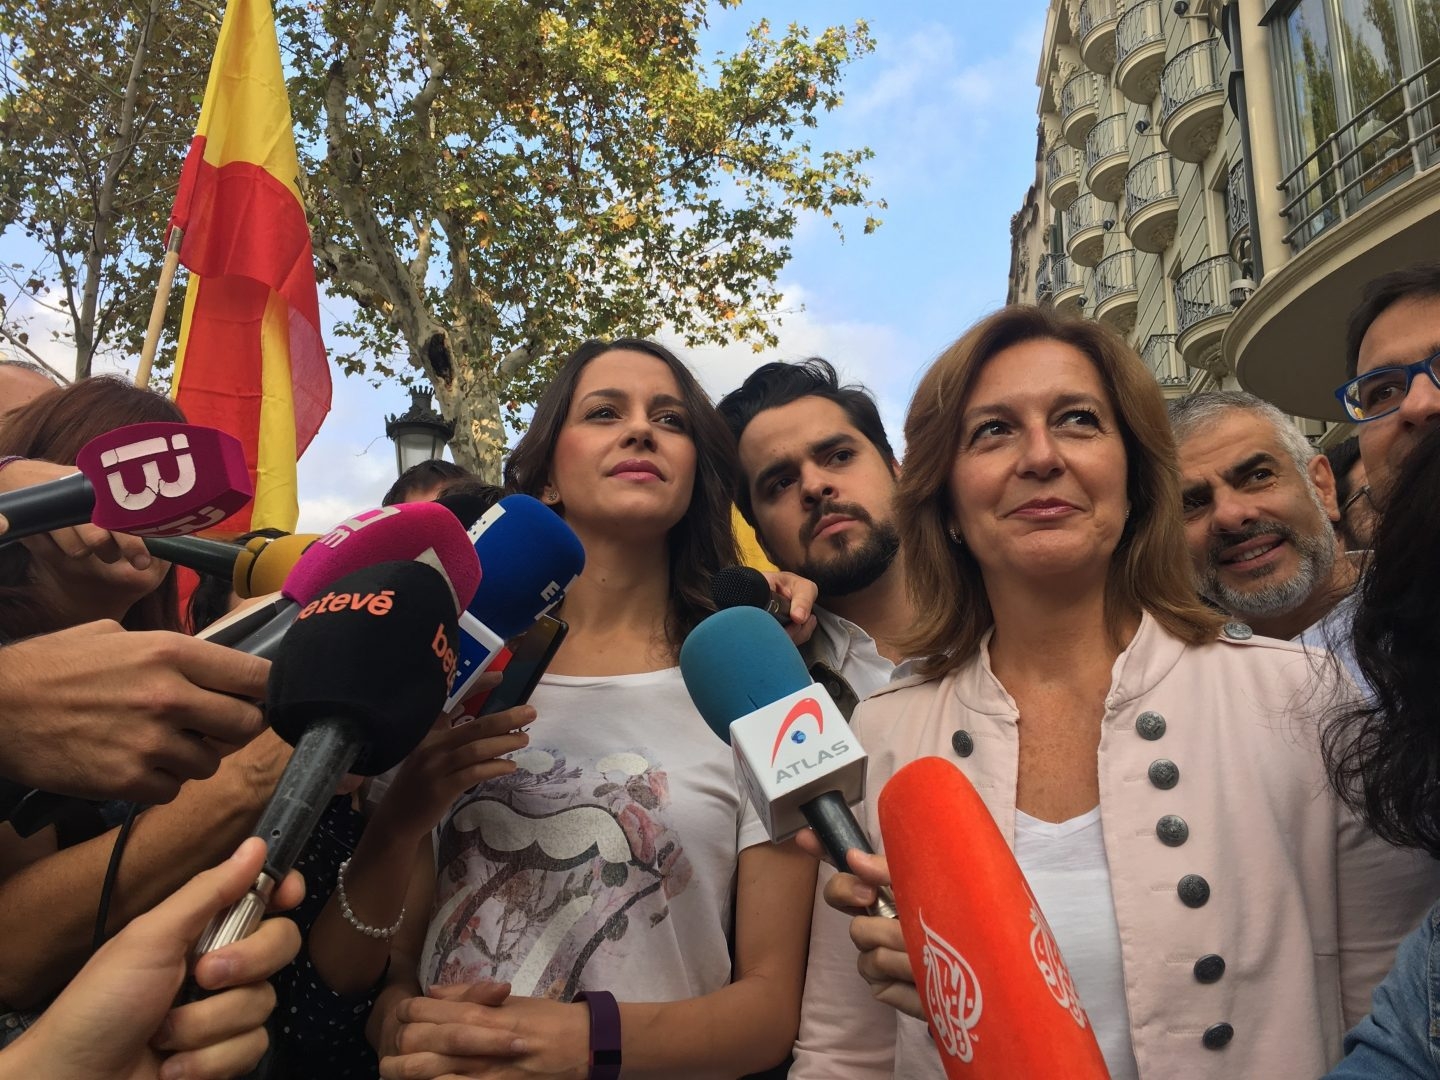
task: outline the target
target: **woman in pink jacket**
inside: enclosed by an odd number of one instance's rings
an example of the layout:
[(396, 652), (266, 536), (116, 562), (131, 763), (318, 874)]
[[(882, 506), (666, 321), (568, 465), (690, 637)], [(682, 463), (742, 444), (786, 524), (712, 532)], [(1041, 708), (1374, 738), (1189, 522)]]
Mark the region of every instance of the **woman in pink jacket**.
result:
[[(1174, 448), (1159, 387), (1130, 348), (1102, 324), (1066, 320), (1045, 308), (1010, 308), (984, 319), (943, 354), (921, 380), (906, 421), (907, 451), (897, 496), (908, 586), (919, 617), (909, 649), (925, 673), (893, 684), (860, 706), (853, 727), (871, 756), (867, 826), (880, 841), (874, 798), (895, 770), (920, 756), (943, 755), (967, 773), (1011, 846), (1059, 941), (1113, 1077), (1312, 1079), (1339, 1058), (1344, 1029), (1359, 1018), (1402, 937), (1432, 901), (1440, 884), (1435, 865), (1380, 844), (1328, 791), (1315, 726), (1342, 677), (1296, 645), (1257, 637), (1200, 604), (1189, 576)], [(794, 1077), (941, 1077), (896, 923), (826, 911), (816, 914)], [(869, 884), (845, 873), (830, 877), (825, 899), (852, 915), (888, 877), (883, 859), (856, 859)], [(1240, 555), (1277, 566), (1296, 555), (1288, 541), (1275, 537)]]

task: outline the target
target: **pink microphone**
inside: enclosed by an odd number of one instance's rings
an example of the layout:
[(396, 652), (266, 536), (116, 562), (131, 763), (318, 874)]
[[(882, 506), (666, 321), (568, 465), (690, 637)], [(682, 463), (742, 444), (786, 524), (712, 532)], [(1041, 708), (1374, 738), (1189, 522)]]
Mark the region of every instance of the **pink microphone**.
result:
[(368, 567), (390, 561), (419, 561), (439, 571), (451, 590), (457, 613), (469, 605), (481, 581), (481, 568), (475, 549), (463, 525), (449, 510), (435, 503), (411, 503), (365, 511), (344, 521), (309, 545), (289, 570), (279, 594), (263, 604), (237, 612), (206, 630), (205, 639), (274, 660), (285, 633), (307, 605), (334, 604), (336, 597), (327, 592), (333, 582)]
[[(480, 584), (481, 567), (468, 531), (450, 511), (435, 503), (415, 503), (365, 511), (341, 523), (311, 544), (290, 569), (281, 590), (258, 605), (233, 613), (209, 627), (200, 638), (274, 661), (279, 654), (286, 634), (299, 616), (311, 608), (338, 611), (343, 606), (387, 602), (378, 596), (333, 591), (331, 585), (357, 572), (388, 562), (422, 562), (438, 571), (449, 590), (456, 614), (470, 604)], [(10, 822), (24, 837), (53, 822), (66, 803), (65, 797), (35, 791), (25, 800), (20, 817), (12, 816)], [(442, 663), (455, 669), (455, 643), (447, 640), (444, 628), (430, 644)]]
[(363, 511), (331, 529), (307, 547), (285, 579), (284, 592), (303, 603), (317, 599), (323, 589), (339, 578), (384, 561), (419, 561), (429, 564), (446, 578), (456, 601), (457, 613), (470, 603), (481, 581), (481, 566), (467, 531), (451, 511), (435, 502), (401, 504)]
[(248, 503), (253, 494), (239, 440), (219, 430), (186, 424), (157, 422), (121, 427), (94, 438), (76, 455), (78, 473), (0, 496), (0, 512), (10, 524), (0, 543), (88, 522), (106, 530), (144, 536), (175, 536), (196, 532), (215, 525)]

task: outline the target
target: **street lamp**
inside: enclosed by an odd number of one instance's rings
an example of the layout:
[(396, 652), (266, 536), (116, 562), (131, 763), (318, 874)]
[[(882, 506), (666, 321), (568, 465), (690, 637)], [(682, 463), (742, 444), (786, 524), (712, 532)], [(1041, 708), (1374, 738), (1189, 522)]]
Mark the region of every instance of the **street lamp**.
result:
[(386, 417), (386, 434), (395, 444), (398, 475), (402, 475), (409, 469), (423, 462), (440, 458), (447, 443), (453, 437), (455, 426), (453, 421), (446, 421), (432, 408), (432, 391), (411, 387), (411, 407), (402, 415)]

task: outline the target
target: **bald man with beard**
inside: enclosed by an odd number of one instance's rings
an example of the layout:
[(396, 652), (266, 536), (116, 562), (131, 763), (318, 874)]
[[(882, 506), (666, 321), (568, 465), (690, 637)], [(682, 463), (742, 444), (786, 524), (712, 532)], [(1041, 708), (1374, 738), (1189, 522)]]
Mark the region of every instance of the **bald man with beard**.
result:
[(1170, 412), (1177, 443), (1186, 534), (1199, 594), (1260, 634), (1334, 649), (1344, 657), (1348, 635), (1347, 600), (1359, 573), (1335, 527), (1340, 519), (1334, 474), (1325, 455), (1316, 451), (1292, 420), (1269, 403), (1241, 391), (1214, 391), (1172, 402)]

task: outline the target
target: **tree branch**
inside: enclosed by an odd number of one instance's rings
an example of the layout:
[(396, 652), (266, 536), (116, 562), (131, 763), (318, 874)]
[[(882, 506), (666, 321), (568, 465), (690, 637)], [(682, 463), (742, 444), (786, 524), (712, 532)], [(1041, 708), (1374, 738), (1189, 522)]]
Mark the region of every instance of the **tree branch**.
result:
[(26, 343), (22, 341), (4, 324), (0, 322), (0, 334), (16, 348), (24, 353), (35, 363), (57, 379), (64, 385), (69, 384), (71, 380), (51, 366)]
[(419, 280), (423, 280), (428, 272), (433, 231), (432, 227), (423, 220), (418, 212), (411, 217), (411, 224), (415, 231), (416, 237), (416, 256), (410, 260), (410, 271), (413, 277)]
[(134, 138), (136, 108), (151, 34), (162, 0), (152, 0), (139, 29), (129, 75), (122, 99), (115, 145), (107, 158), (95, 197), (95, 218), (85, 259), (85, 277), (81, 310), (72, 312), (76, 330), (76, 370), (79, 377), (89, 374), (98, 344), (96, 310), (99, 300), (100, 283), (109, 234), (115, 213), (115, 194), (121, 175), (133, 157), (135, 149)]
[(537, 344), (531, 342), (513, 349), (502, 358), (497, 366), (497, 375), (500, 380), (507, 380), (517, 375), (524, 366), (534, 359)]
[(410, 12), (429, 76), (412, 103), (413, 113), (422, 131), (433, 140), (434, 130), (431, 108), (441, 89), (446, 69), (444, 62), (434, 50), (425, 27), (423, 15), (418, 5), (412, 5)]
[[(374, 46), (381, 26), (394, 17), (390, 0), (375, 0), (362, 27), (342, 48), (339, 57), (329, 66), (324, 85), (324, 99), (328, 171), (332, 179), (335, 195), (373, 271), (368, 286), (387, 299), (391, 306), (386, 316), (405, 338), (414, 357), (438, 329), (428, 312), (423, 292), (393, 242), (386, 236), (366, 190), (360, 153), (352, 150), (346, 110), (351, 86), (363, 56)], [(349, 265), (337, 259), (336, 266), (346, 270)]]
[(364, 257), (348, 249), (342, 248), (329, 241), (317, 237), (313, 239), (316, 257), (333, 267), (332, 276), (341, 278), (345, 286), (353, 292), (366, 294), (369, 302), (377, 306), (391, 303), (386, 285), (377, 267)]

